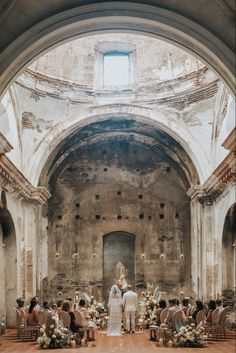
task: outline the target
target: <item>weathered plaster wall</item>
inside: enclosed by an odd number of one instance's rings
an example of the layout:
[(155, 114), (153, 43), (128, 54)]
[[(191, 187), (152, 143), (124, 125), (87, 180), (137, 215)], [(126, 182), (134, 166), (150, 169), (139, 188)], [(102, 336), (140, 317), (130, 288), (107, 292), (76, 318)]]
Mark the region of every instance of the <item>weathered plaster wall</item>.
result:
[[(48, 229), (48, 253), (49, 271), (48, 286), (44, 296), (57, 296), (60, 291), (65, 296), (71, 291), (86, 289), (91, 291), (93, 285), (98, 288), (101, 297), (103, 274), (103, 236), (113, 231), (124, 231), (135, 235), (135, 283), (138, 288), (142, 288), (149, 283), (154, 284), (159, 283), (159, 287), (169, 293), (178, 295), (180, 289), (189, 294), (191, 283), (190, 273), (191, 259), (189, 252), (190, 242), (190, 218), (189, 199), (185, 193), (185, 186), (178, 170), (175, 169), (168, 159), (154, 150), (139, 144), (117, 139), (113, 141), (97, 144), (74, 152), (67, 162), (66, 166), (51, 187), (53, 195), (49, 202), (48, 211), (49, 224)], [(129, 281), (134, 280), (128, 276)]]

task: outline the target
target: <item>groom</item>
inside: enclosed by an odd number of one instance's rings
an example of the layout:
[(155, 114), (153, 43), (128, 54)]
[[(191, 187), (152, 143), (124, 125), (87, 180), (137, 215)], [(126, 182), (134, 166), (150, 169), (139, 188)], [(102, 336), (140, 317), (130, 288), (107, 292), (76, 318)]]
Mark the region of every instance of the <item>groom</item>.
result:
[(127, 291), (124, 293), (123, 298), (123, 303), (125, 315), (126, 325), (126, 331), (134, 333), (135, 331), (135, 314), (137, 307), (137, 294), (133, 291), (132, 290), (132, 286), (130, 285), (127, 286)]

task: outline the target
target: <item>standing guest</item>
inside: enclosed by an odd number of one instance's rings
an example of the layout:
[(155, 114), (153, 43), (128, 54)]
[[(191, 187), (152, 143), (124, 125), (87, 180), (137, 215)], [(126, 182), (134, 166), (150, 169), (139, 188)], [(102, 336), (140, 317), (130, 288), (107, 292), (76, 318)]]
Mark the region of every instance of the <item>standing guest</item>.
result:
[[(153, 325), (160, 326), (161, 324), (160, 316), (162, 311), (166, 308), (166, 304), (167, 305), (165, 300), (164, 299), (160, 299), (158, 307), (156, 310), (156, 317), (155, 321), (150, 322), (150, 325)], [(152, 330), (150, 330), (150, 340), (156, 340), (156, 332), (154, 332), (154, 336), (152, 336)]]
[(116, 284), (111, 287), (108, 304), (109, 310), (108, 330), (107, 333), (108, 336), (121, 336), (121, 326), (122, 306), (123, 301), (122, 299), (121, 292), (117, 285)]
[(162, 298), (159, 302), (159, 306), (156, 311), (156, 320), (155, 324), (158, 326), (160, 326), (161, 323), (160, 318), (161, 312), (165, 309), (167, 305), (165, 300), (163, 299)]
[(128, 292), (124, 293), (123, 299), (124, 313), (125, 311), (126, 328), (128, 332), (130, 332), (134, 333), (135, 331), (135, 315), (137, 308), (137, 295), (133, 290), (132, 292), (132, 287), (133, 286), (129, 285), (127, 287), (127, 291)]
[(37, 300), (34, 298), (32, 298), (30, 302), (30, 305), (28, 310), (27, 319), (27, 325), (30, 326), (38, 326), (39, 324), (38, 310), (36, 308), (37, 304)]

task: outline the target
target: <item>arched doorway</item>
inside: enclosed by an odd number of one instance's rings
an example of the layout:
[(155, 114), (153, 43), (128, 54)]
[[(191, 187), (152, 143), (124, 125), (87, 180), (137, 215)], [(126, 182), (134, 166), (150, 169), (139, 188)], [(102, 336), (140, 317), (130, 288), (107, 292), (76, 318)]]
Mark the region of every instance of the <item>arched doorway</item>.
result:
[(229, 300), (233, 297), (236, 286), (236, 245), (236, 202), (230, 208), (227, 213), (225, 220), (223, 231), (222, 244), (222, 288), (224, 297)]
[(124, 273), (126, 277), (127, 282), (134, 285), (135, 279), (135, 236), (129, 233), (120, 231), (116, 231), (104, 235), (103, 242), (103, 299), (107, 302), (109, 291), (114, 282), (119, 279), (121, 274)]
[(0, 257), (2, 260), (3, 265), (0, 269), (0, 286), (1, 290), (0, 303), (0, 322), (6, 322), (6, 326), (9, 328), (13, 328), (16, 324), (16, 319), (15, 314), (13, 310), (13, 306), (15, 305), (17, 293), (16, 288), (16, 243), (15, 230), (12, 218), (7, 208), (3, 206), (0, 210)]

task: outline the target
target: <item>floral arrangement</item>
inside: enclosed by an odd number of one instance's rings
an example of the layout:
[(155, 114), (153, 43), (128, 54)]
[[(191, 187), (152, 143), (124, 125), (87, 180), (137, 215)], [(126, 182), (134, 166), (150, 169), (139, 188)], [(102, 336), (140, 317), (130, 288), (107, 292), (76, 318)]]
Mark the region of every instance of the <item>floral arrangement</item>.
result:
[(41, 349), (47, 349), (62, 348), (68, 345), (70, 342), (68, 330), (67, 328), (61, 327), (56, 328), (56, 324), (52, 324), (47, 328), (45, 329), (41, 327), (40, 330), (40, 337), (38, 337), (37, 342), (38, 344)]
[(98, 330), (105, 330), (107, 329), (108, 319), (108, 315), (104, 305), (105, 304), (99, 303), (95, 300), (93, 300), (90, 305), (88, 309), (88, 312), (90, 316), (92, 321), (97, 325)]
[(193, 324), (181, 327), (179, 332), (175, 334), (174, 335), (174, 342), (173, 342), (175, 346), (188, 347), (203, 347), (204, 345), (204, 341), (205, 335), (204, 337), (205, 330), (203, 326), (198, 326), (196, 329), (194, 324)]
[(157, 306), (157, 300), (155, 299), (154, 298), (151, 291), (145, 291), (141, 293), (142, 298), (141, 296), (139, 304), (140, 307), (139, 316), (138, 320), (141, 325), (142, 323), (143, 328), (148, 328), (151, 323), (156, 319), (156, 314), (155, 314)]

